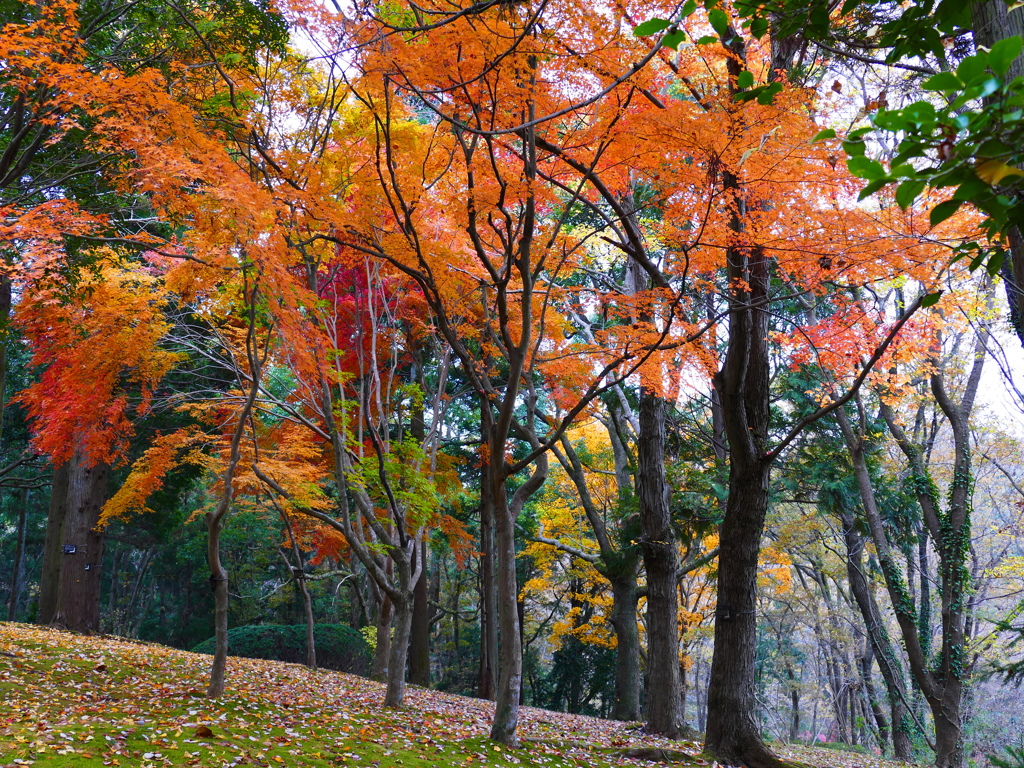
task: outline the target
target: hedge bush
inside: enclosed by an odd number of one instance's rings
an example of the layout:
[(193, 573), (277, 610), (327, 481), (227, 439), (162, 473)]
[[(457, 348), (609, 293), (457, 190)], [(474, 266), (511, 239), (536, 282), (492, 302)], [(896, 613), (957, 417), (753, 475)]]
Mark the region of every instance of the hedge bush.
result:
[[(298, 663), (305, 663), (307, 655), (305, 625), (253, 625), (233, 628), (228, 631), (229, 654), (235, 656)], [(367, 676), (371, 665), (371, 652), (363, 636), (356, 630), (344, 625), (334, 624), (317, 624), (314, 631), (318, 667)], [(213, 654), (215, 646), (215, 638), (209, 638), (192, 648), (195, 653)]]

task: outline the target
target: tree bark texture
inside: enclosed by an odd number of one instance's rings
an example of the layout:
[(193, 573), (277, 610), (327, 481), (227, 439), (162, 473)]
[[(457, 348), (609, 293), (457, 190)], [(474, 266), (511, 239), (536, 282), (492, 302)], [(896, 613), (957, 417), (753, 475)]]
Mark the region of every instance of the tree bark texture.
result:
[(372, 679), (382, 682), (387, 681), (391, 651), (393, 616), (393, 602), (387, 594), (381, 591), (376, 620), (376, 642), (371, 674)]
[(63, 556), (63, 531), (67, 508), (68, 484), (70, 472), (70, 460), (54, 467), (44, 547), (40, 586), (38, 622), (44, 625), (51, 623), (56, 610)]
[(500, 649), (499, 679), (491, 738), (503, 744), (513, 746), (517, 744), (516, 733), (522, 678), (522, 652), (518, 617), (514, 530), (514, 522), (509, 511), (503, 473), (494, 472), (491, 489), (495, 503), (495, 540), (498, 622)]
[(224, 693), (226, 668), (228, 651), (228, 573), (221, 560), (219, 546), (224, 523), (224, 515), (217, 516), (208, 512), (206, 516), (208, 529), (207, 558), (210, 571), (210, 581), (214, 599), (214, 626), (215, 648), (207, 691), (207, 697), (217, 698)]
[(62, 535), (60, 574), (53, 617), (51, 623), (74, 631), (90, 633), (98, 632), (100, 628), (100, 596), (104, 538), (96, 529), (102, 508), (107, 499), (109, 480), (109, 468), (105, 463), (90, 464), (84, 456), (77, 452), (69, 463), (66, 505)]
[(648, 732), (678, 739), (682, 731), (679, 662), (679, 644), (676, 540), (671, 525), (669, 493), (664, 464), (665, 418), (666, 402), (654, 392), (644, 387), (640, 394), (637, 486), (642, 530), (641, 546), (647, 579), (647, 620), (648, 642), (647, 709), (646, 725)]
[(639, 591), (636, 581), (637, 568), (635, 562), (631, 575), (625, 578), (612, 580), (613, 603), (610, 619), (616, 635), (615, 700), (611, 719), (623, 721), (638, 721), (641, 717), (641, 692), (643, 683), (640, 662), (640, 640), (637, 619)]
[(409, 646), (409, 683), (425, 687), (430, 687), (430, 614), (428, 598), (427, 555), (427, 543), (422, 541), (417, 556), (423, 564), (423, 569), (414, 589), (411, 636)]
[[(769, 263), (761, 249), (736, 245), (727, 251), (730, 312), (728, 343), (725, 359), (713, 382), (722, 402), (722, 415), (729, 448), (729, 493), (720, 533), (718, 595), (715, 618), (714, 650), (708, 688), (708, 715), (705, 749), (721, 763), (759, 768), (771, 768), (785, 764), (764, 745), (755, 717), (756, 588), (758, 559), (767, 509), (771, 460), (766, 446), (770, 414), (768, 330)], [(742, 233), (743, 200), (737, 199), (733, 229)], [(738, 182), (726, 172), (725, 187), (738, 189)]]

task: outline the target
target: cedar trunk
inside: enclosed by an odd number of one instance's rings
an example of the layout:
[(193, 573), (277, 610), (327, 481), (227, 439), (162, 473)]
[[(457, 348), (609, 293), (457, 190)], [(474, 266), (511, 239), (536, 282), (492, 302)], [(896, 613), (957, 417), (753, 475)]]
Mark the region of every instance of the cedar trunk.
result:
[(70, 461), (61, 551), (60, 575), (52, 623), (74, 631), (89, 633), (98, 632), (100, 628), (100, 596), (104, 538), (96, 529), (108, 492), (109, 468), (105, 463), (90, 464), (81, 454), (77, 453)]
[(67, 512), (68, 481), (70, 473), (70, 460), (55, 467), (51, 484), (51, 491), (40, 583), (38, 622), (44, 625), (51, 623), (56, 611), (62, 561), (64, 556), (62, 551), (64, 522)]

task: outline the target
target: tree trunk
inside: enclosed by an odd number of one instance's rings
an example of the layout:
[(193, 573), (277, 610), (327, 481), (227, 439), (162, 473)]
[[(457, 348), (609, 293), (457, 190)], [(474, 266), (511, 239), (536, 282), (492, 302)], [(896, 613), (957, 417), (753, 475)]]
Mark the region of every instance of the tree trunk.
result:
[(425, 539), (421, 544), (417, 556), (422, 564), (422, 572), (414, 590), (411, 633), (409, 648), (409, 683), (425, 687), (430, 687), (430, 614), (428, 598), (427, 557), (427, 545)]
[(874, 656), (873, 646), (868, 638), (866, 647), (858, 660), (860, 675), (864, 692), (867, 709), (874, 721), (877, 733), (877, 741), (884, 754), (891, 737), (889, 724), (878, 701), (872, 673), (872, 664)]
[(406, 595), (393, 601), (394, 611), (394, 630), (390, 650), (388, 665), (387, 687), (384, 703), (386, 707), (399, 708), (403, 704), (406, 685), (406, 669), (412, 624), (413, 604), (411, 590), (404, 588)]
[(16, 535), (16, 547), (13, 565), (11, 591), (8, 606), (8, 621), (15, 621), (21, 593), (23, 589), (25, 549), (27, 529), (27, 515), (29, 488), (22, 488), (19, 499), (20, 505)]
[(62, 559), (56, 605), (51, 623), (79, 632), (94, 633), (100, 630), (100, 593), (104, 538), (96, 529), (102, 509), (108, 495), (109, 467), (103, 463), (89, 465), (85, 457), (77, 452), (70, 462), (62, 545)]
[(787, 664), (785, 668), (790, 688), (790, 699), (791, 706), (789, 736), (789, 743), (797, 743), (799, 740), (800, 716), (800, 703), (799, 705), (800, 694), (797, 680), (795, 674), (791, 665)]
[(640, 643), (637, 616), (639, 593), (636, 581), (637, 568), (635, 562), (631, 574), (627, 577), (612, 580), (613, 603), (610, 619), (616, 635), (615, 701), (611, 719), (623, 721), (636, 721), (641, 719), (641, 694), (642, 682), (640, 663)]
[(516, 733), (522, 677), (522, 655), (517, 604), (518, 590), (516, 576), (514, 522), (507, 501), (503, 473), (498, 470), (491, 473), (491, 490), (494, 500), (496, 568), (499, 635), (500, 639), (500, 675), (497, 693), (494, 720), (490, 735), (492, 739), (508, 746), (517, 746)]
[(391, 652), (391, 644), (393, 617), (393, 602), (387, 594), (382, 591), (376, 622), (376, 645), (371, 674), (372, 679), (382, 682), (387, 681)]
[(70, 473), (70, 460), (54, 467), (41, 573), (38, 618), (38, 623), (45, 625), (51, 623), (56, 611), (61, 569), (63, 561), (63, 531), (67, 510), (68, 484)]
[(210, 570), (210, 581), (214, 596), (214, 625), (215, 647), (207, 694), (208, 698), (219, 698), (225, 691), (225, 676), (228, 651), (228, 573), (221, 560), (219, 546), (221, 536), (223, 529), (223, 517), (207, 513), (208, 540), (207, 557)]
[(676, 540), (671, 528), (668, 487), (664, 470), (665, 401), (645, 386), (640, 394), (637, 489), (643, 533), (641, 546), (647, 579), (648, 678), (647, 695), (647, 731), (676, 739), (681, 735), (681, 695), (679, 671), (679, 644)]
[[(769, 295), (769, 264), (762, 250), (738, 245), (728, 248), (730, 321), (726, 357), (714, 383), (722, 402), (722, 415), (729, 447), (729, 493), (720, 533), (718, 593), (713, 656), (708, 691), (708, 718), (705, 749), (720, 762), (752, 768), (771, 768), (785, 764), (764, 745), (755, 717), (756, 584), (759, 551), (767, 509), (771, 461), (766, 447), (770, 414), (767, 302)], [(732, 228), (741, 234), (745, 205), (738, 197)], [(739, 190), (738, 181), (726, 172), (725, 187)]]
[(299, 572), (297, 575), (298, 584), (301, 590), (306, 628), (307, 652), (307, 665), (310, 669), (317, 670), (317, 661), (315, 639), (315, 620), (313, 612), (311, 598), (308, 588), (303, 567), (300, 560)]
[[(864, 539), (856, 529), (853, 514), (843, 514), (841, 518), (847, 554), (847, 573), (849, 586), (864, 623), (869, 642), (876, 658), (886, 688), (891, 717), (893, 753), (896, 760), (910, 762), (912, 755), (912, 746), (909, 714), (906, 707), (906, 686), (901, 666), (879, 610), (871, 594), (863, 565)], [(870, 487), (867, 467), (860, 452), (850, 450), (854, 463), (854, 473), (863, 492), (865, 483)], [(838, 417), (842, 426), (847, 415), (839, 410)], [(850, 425), (846, 422), (844, 433)]]
[(743, 765), (755, 768), (780, 764), (763, 743), (755, 717), (756, 588), (758, 557), (768, 499), (769, 464), (760, 461), (738, 462), (733, 451), (727, 512), (721, 530), (719, 548), (718, 602), (716, 606), (714, 648), (708, 690), (708, 719), (705, 746), (717, 760), (728, 765)]

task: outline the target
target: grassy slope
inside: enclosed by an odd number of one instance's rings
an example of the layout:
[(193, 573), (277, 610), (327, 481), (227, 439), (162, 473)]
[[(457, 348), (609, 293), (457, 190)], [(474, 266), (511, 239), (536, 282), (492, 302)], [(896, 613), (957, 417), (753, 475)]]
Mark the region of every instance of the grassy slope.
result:
[[(233, 658), (229, 662), (229, 693), (216, 702), (203, 697), (209, 657), (158, 646), (69, 634), (25, 625), (0, 623), (0, 766), (185, 766), (362, 766), (418, 768), (429, 766), (572, 766), (653, 765), (620, 756), (628, 748), (664, 748), (697, 754), (700, 745), (656, 740), (625, 724), (528, 708), (521, 710), (522, 749), (502, 749), (487, 740), (492, 703), (411, 687), (404, 711), (383, 710), (383, 686), (365, 679), (333, 672), (312, 672), (299, 665)], [(872, 765), (900, 766), (863, 755), (793, 748), (786, 755), (815, 765), (860, 768)]]

